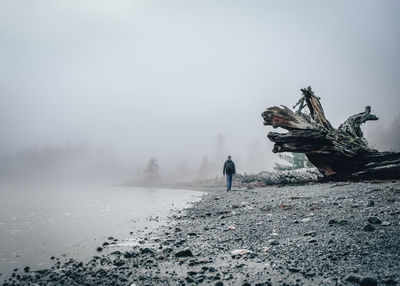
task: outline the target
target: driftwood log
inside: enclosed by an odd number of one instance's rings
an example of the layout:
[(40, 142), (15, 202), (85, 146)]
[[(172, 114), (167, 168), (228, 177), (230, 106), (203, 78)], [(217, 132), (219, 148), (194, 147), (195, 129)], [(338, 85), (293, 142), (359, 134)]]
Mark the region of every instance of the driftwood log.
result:
[[(285, 152), (304, 153), (312, 164), (322, 173), (327, 180), (366, 179), (400, 179), (400, 153), (388, 152), (380, 152), (370, 147), (364, 137), (360, 126), (368, 120), (378, 120), (377, 116), (371, 114), (371, 107), (367, 106), (364, 111), (350, 117), (336, 129), (331, 124), (325, 116), (319, 98), (314, 95), (310, 86), (302, 90), (302, 97), (294, 107), (298, 106), (298, 110), (294, 112), (286, 106), (269, 108), (261, 114), (264, 119), (264, 125), (270, 125), (275, 128), (280, 127), (286, 129), (288, 133), (269, 132), (268, 137), (274, 144), (273, 152)], [(304, 107), (308, 108), (309, 114), (303, 112)]]

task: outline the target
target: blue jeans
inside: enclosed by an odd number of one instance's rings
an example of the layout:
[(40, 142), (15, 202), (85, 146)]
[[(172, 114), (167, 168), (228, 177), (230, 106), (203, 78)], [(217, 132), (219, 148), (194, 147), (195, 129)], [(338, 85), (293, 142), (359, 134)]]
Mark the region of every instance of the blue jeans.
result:
[(232, 181), (232, 176), (234, 175), (230, 174), (226, 174), (227, 185), (227, 189), (229, 190), (231, 189)]

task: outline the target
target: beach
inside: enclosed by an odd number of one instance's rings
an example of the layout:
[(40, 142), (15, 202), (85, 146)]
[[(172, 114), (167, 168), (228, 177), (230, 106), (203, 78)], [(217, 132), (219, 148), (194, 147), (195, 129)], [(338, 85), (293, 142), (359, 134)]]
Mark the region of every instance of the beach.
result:
[(233, 188), (231, 193), (222, 188), (200, 188), (208, 193), (188, 208), (176, 211), (169, 217), (169, 222), (148, 233), (132, 233), (138, 237), (138, 245), (117, 250), (109, 245), (115, 238), (111, 237), (99, 243), (99, 252), (84, 262), (72, 259), (54, 258), (54, 266), (36, 272), (26, 268), (15, 271), (13, 275), (6, 279), (4, 285), (98, 285), (310, 285), (397, 285), (400, 281), (400, 223), (400, 181), (370, 181), (357, 183), (315, 183), (296, 186), (275, 186), (260, 188)]

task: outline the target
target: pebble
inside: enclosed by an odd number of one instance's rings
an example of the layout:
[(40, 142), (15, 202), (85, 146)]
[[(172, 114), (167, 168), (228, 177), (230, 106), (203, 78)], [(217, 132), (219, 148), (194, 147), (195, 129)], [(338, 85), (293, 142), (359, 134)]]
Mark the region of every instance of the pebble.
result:
[(372, 223), (373, 224), (381, 224), (382, 222), (379, 218), (375, 216), (372, 216), (368, 218), (368, 222)]
[(231, 252), (231, 256), (234, 257), (241, 255), (243, 255), (251, 253), (251, 251), (247, 249), (237, 249), (232, 251)]
[(373, 225), (369, 224), (368, 224), (364, 226), (363, 230), (366, 231), (370, 231), (371, 232), (375, 230), (375, 227)]
[(152, 254), (155, 252), (149, 248), (144, 248), (141, 250), (141, 254)]
[(177, 251), (179, 252), (175, 253), (175, 257), (190, 257), (194, 256), (191, 250), (187, 248), (181, 251)]
[(279, 245), (279, 242), (278, 241), (274, 239), (270, 239), (268, 242), (269, 245)]
[(314, 231), (311, 231), (306, 233), (305, 232), (304, 236), (310, 236), (314, 237), (318, 234)]

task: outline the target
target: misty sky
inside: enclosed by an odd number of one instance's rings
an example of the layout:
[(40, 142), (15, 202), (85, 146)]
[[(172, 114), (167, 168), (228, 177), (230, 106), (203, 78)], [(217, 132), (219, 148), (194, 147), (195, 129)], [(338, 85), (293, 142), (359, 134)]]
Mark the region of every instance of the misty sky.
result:
[(272, 145), (265, 137), (270, 128), (263, 127), (260, 115), (267, 107), (280, 104), (292, 106), (300, 96), (299, 89), (311, 85), (321, 100), (327, 117), (336, 127), (350, 115), (363, 111), (365, 105), (371, 105), (373, 113), (380, 117), (381, 123), (374, 122), (368, 123), (369, 130), (391, 124), (399, 116), (400, 66), (400, 1), (214, 1), (130, 1), (112, 0), (106, 1), (58, 0), (0, 0), (0, 155), (11, 154), (33, 146), (86, 142), (95, 146), (112, 145), (113, 149), (133, 160), (144, 161), (153, 155), (164, 162), (178, 158), (200, 158), (205, 155), (212, 156), (217, 135), (221, 133), (226, 136), (226, 152), (244, 159), (249, 147), (260, 141), (264, 150), (272, 150)]

